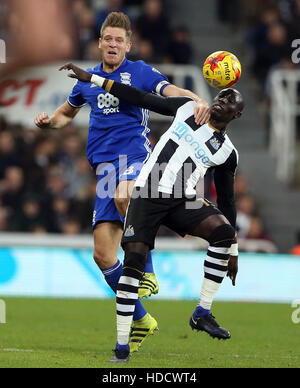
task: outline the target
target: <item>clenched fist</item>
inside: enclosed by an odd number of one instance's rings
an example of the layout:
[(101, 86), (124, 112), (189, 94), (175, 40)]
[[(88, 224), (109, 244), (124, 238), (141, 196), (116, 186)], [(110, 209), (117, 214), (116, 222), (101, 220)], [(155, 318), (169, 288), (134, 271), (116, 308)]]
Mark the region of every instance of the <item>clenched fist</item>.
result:
[(44, 129), (45, 128), (49, 128), (51, 123), (50, 117), (49, 117), (47, 113), (43, 112), (36, 117), (34, 121), (37, 127)]

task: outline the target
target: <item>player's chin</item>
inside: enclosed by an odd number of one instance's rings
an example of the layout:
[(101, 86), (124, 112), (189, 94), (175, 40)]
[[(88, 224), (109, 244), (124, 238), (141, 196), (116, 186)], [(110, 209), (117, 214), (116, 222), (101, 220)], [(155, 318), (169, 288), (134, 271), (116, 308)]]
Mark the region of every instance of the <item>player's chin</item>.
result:
[(115, 65), (120, 63), (120, 59), (119, 56), (115, 55), (106, 55), (105, 58), (105, 62), (110, 65)]
[(221, 110), (216, 109), (212, 108), (210, 114), (210, 119), (216, 120), (219, 121), (222, 119), (223, 113)]

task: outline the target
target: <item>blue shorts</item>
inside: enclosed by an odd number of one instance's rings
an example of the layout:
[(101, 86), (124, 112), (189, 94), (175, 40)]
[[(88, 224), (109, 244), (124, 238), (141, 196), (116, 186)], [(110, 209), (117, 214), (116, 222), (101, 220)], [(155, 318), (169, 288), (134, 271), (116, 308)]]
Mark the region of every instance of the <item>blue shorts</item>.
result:
[(144, 164), (150, 155), (143, 155), (141, 156), (123, 156), (111, 162), (99, 163), (95, 169), (97, 176), (97, 180), (96, 197), (92, 223), (93, 229), (99, 222), (114, 222), (118, 221), (123, 223), (123, 217), (119, 214), (114, 201), (115, 192), (120, 182), (125, 181), (136, 180)]

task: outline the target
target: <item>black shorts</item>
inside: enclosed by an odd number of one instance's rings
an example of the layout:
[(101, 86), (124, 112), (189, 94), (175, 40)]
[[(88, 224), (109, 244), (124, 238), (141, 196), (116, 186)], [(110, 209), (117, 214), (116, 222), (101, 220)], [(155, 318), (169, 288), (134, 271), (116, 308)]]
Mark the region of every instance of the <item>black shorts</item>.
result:
[(161, 224), (166, 226), (183, 237), (187, 234), (192, 234), (199, 223), (211, 215), (222, 214), (213, 204), (206, 200), (201, 198), (196, 199), (180, 198), (150, 198), (132, 197), (127, 210), (125, 221), (124, 231), (121, 243), (122, 247), (129, 242), (142, 242), (148, 245), (151, 251), (153, 249), (156, 235)]

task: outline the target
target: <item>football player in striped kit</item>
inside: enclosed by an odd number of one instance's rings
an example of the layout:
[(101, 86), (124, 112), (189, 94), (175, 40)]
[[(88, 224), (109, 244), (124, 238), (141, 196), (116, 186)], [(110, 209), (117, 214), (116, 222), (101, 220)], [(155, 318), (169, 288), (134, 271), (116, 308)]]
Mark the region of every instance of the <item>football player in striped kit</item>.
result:
[[(87, 73), (71, 64), (62, 67), (74, 71), (69, 76), (85, 82), (91, 82), (123, 100), (165, 115), (174, 116), (174, 121), (158, 142), (152, 154), (142, 169), (135, 185), (127, 211), (122, 243), (125, 254), (123, 272), (118, 284), (116, 301), (117, 305), (117, 344), (111, 362), (129, 362), (129, 334), (135, 305), (138, 299), (138, 286), (143, 274), (148, 251), (154, 248), (154, 240), (160, 224), (165, 225), (182, 236), (187, 234), (208, 240), (209, 245), (204, 264), (204, 279), (198, 304), (190, 319), (190, 326), (194, 329), (207, 332), (212, 338), (227, 339), (231, 337), (229, 331), (219, 326), (211, 312), (211, 306), (215, 296), (225, 276), (229, 276), (234, 286), (238, 268), (238, 251), (235, 228), (236, 216), (234, 193), (234, 178), (238, 162), (238, 153), (226, 133), (228, 123), (241, 116), (244, 105), (242, 95), (235, 89), (224, 89), (215, 98), (211, 106), (211, 116), (208, 124), (198, 125), (193, 119), (194, 101), (187, 97), (163, 97), (147, 93), (135, 88)], [(214, 168), (214, 178), (217, 194), (217, 207), (196, 194), (195, 187), (198, 181), (203, 178), (208, 168)]]

